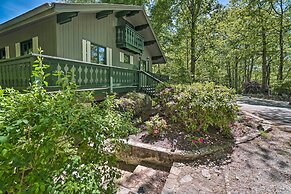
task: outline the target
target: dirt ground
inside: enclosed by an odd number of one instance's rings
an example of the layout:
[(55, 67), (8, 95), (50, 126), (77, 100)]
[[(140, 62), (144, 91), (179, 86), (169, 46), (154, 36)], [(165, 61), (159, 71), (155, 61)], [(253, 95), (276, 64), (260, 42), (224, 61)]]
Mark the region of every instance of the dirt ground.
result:
[(278, 128), (274, 128), (271, 132), (264, 135), (249, 142), (241, 144), (234, 148), (234, 150), (231, 156), (231, 162), (225, 166), (223, 168), (226, 184), (226, 191), (230, 193), (237, 193), (235, 192), (244, 193), (291, 193), (291, 134)]
[[(281, 109), (277, 108), (281, 113), (287, 115), (279, 118), (263, 114), (267, 111), (273, 114), (276, 114), (273, 107), (248, 105), (241, 108), (245, 111), (261, 118), (266, 119), (272, 123), (272, 130), (267, 132), (259, 132), (259, 136), (237, 144), (233, 147), (232, 151), (216, 158), (203, 158), (187, 164), (178, 163), (174, 163), (161, 193), (164, 194), (183, 193), (187, 194), (204, 193), (247, 193), (272, 194), (274, 193), (291, 194), (291, 144), (290, 121), (290, 110), (285, 108)], [(254, 132), (258, 133), (258, 121), (254, 120), (250, 117), (241, 114), (241, 118), (232, 126), (234, 139), (240, 138)], [(157, 139), (158, 145), (168, 148), (172, 146), (174, 140), (168, 137)], [(148, 140), (144, 138), (145, 134), (141, 134), (135, 139), (144, 142)], [(147, 143), (155, 143), (153, 140)]]
[(202, 161), (198, 160), (188, 164), (174, 163), (163, 190), (162, 194), (170, 194), (174, 193), (179, 194), (218, 193), (248, 193), (271, 194), (275, 193), (290, 194), (291, 190), (291, 134), (278, 128), (274, 128), (271, 132), (255, 139), (235, 146), (232, 153), (228, 153), (218, 160), (206, 159)]

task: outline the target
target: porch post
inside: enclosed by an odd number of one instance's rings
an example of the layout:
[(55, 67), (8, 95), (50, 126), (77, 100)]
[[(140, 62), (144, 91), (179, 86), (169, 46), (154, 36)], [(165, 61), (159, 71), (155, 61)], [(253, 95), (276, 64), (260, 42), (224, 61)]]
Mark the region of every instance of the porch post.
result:
[(141, 68), (141, 64), (142, 60), (141, 59), (141, 55), (139, 58), (139, 65), (137, 73), (138, 77), (138, 90), (142, 89), (141, 88), (141, 71), (140, 73)]

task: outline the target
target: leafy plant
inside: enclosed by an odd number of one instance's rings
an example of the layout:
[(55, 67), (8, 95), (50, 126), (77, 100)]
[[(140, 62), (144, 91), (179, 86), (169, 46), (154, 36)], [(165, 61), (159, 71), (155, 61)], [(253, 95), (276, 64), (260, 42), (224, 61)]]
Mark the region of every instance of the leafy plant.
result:
[(112, 142), (115, 149), (118, 149), (118, 138), (127, 136), (134, 129), (128, 116), (115, 110), (115, 106), (113, 102), (113, 97), (109, 97), (103, 102), (99, 104), (93, 104), (94, 99), (91, 93), (75, 92), (70, 89), (72, 84), (68, 84), (62, 91), (55, 93), (48, 93), (43, 87), (46, 75), (44, 72), (48, 66), (42, 64), (42, 59), (40, 56), (34, 66), (35, 69), (33, 74), (37, 81), (24, 94), (12, 89), (0, 90), (0, 193), (115, 193), (115, 186), (114, 179), (120, 175), (114, 167), (116, 160), (115, 156), (105, 151), (106, 146), (105, 142), (109, 139), (116, 140)]
[(214, 83), (194, 83), (190, 85), (171, 85), (168, 87), (160, 89), (160, 94), (159, 101), (161, 108), (161, 112), (163, 112), (165, 116), (169, 117), (170, 121), (173, 123), (181, 123), (185, 129), (190, 131), (197, 132), (205, 130), (210, 126), (215, 126), (225, 130), (225, 131), (229, 132), (229, 123), (233, 122), (235, 118), (238, 109), (236, 104), (236, 100), (235, 96), (234, 91), (222, 86), (215, 85)]
[(290, 99), (291, 95), (291, 80), (283, 82), (279, 81), (273, 85), (273, 92), (278, 95), (285, 95), (289, 97)]
[[(135, 116), (139, 116), (143, 114), (145, 110), (145, 109), (148, 105), (147, 104), (147, 97), (145, 94), (134, 92), (130, 92), (132, 93), (127, 93), (127, 94), (118, 99), (115, 99), (116, 104), (119, 106), (122, 111), (126, 111), (131, 113)], [(149, 96), (148, 98), (150, 98)]]
[(152, 135), (156, 135), (156, 136), (160, 134), (165, 130), (166, 130), (167, 126), (167, 124), (166, 120), (161, 117), (158, 114), (152, 117), (150, 117), (150, 120), (145, 122), (146, 126), (146, 128), (149, 134)]

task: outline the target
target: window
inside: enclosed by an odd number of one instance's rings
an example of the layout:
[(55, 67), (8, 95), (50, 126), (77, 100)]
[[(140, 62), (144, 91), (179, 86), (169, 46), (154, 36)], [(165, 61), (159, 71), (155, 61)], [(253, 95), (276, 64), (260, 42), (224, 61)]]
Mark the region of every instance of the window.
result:
[(96, 44), (92, 43), (91, 44), (91, 62), (94, 63), (102, 64), (106, 64), (106, 48)]
[(124, 63), (130, 64), (130, 55), (124, 54)]
[(0, 51), (0, 60), (3, 59), (7, 58), (6, 57), (5, 48), (1, 48)]
[(31, 53), (33, 49), (32, 44), (32, 39), (29, 39), (31, 40), (24, 41), (20, 43), (21, 55), (25, 55)]

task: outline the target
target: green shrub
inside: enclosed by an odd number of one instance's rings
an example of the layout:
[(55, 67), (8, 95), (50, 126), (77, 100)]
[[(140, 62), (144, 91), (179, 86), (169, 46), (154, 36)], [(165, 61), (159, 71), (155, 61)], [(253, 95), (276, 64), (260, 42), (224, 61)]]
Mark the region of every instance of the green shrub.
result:
[[(145, 111), (146, 106), (147, 108), (147, 102), (146, 98), (147, 98), (146, 94), (139, 93), (135, 92), (130, 92), (132, 93), (127, 93), (127, 94), (123, 96), (118, 99), (115, 99), (116, 104), (119, 106), (122, 111), (126, 111), (131, 113), (135, 116), (139, 116), (143, 114)], [(150, 98), (149, 96), (148, 98)]]
[[(22, 94), (12, 89), (0, 90), (0, 193), (110, 193), (114, 193), (115, 189), (115, 185), (114, 180), (119, 174), (114, 167), (116, 160), (115, 156), (110, 154), (105, 151), (105, 141), (110, 138), (115, 139), (126, 136), (130, 133), (133, 128), (129, 118), (114, 109), (113, 99), (109, 98), (100, 104), (94, 104), (92, 95), (89, 93), (76, 93), (67, 88), (57, 93), (48, 93), (43, 89), (42, 84), (38, 82), (33, 84), (32, 88)], [(40, 57), (37, 65), (36, 65), (34, 74), (38, 80), (44, 81), (43, 68)]]
[(165, 130), (166, 130), (167, 124), (166, 120), (161, 117), (158, 114), (152, 117), (150, 117), (149, 121), (147, 121), (145, 122), (146, 128), (149, 134), (152, 135), (158, 136), (159, 135)]
[(227, 130), (229, 129), (229, 124), (234, 121), (238, 109), (236, 104), (236, 100), (235, 96), (234, 91), (222, 86), (215, 85), (214, 83), (194, 83), (190, 85), (171, 85), (168, 87), (160, 89), (160, 94), (159, 101), (161, 108), (161, 112), (164, 112), (164, 115), (168, 117), (172, 123), (182, 123), (183, 127), (191, 131), (197, 131), (206, 130), (210, 126), (215, 126)]
[(273, 85), (273, 92), (278, 95), (285, 95), (289, 97), (290, 99), (291, 95), (291, 80), (283, 82), (278, 82)]

